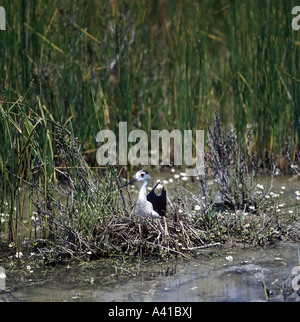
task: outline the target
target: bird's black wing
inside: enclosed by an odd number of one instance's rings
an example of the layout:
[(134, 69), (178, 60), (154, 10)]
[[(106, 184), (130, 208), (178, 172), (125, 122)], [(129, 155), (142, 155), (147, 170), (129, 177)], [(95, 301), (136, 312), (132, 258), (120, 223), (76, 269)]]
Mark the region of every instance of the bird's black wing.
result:
[(155, 191), (156, 188), (160, 182), (150, 191), (150, 192), (147, 196), (147, 200), (152, 203), (153, 207), (153, 211), (154, 210), (161, 216), (166, 216), (166, 210), (167, 200), (166, 191), (163, 187), (161, 194), (159, 195), (156, 194)]

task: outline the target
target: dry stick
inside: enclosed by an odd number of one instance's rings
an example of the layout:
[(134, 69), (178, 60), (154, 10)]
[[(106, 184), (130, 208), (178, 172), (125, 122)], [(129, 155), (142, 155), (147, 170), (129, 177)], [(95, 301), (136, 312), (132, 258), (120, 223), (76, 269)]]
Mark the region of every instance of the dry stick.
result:
[[(187, 259), (189, 259), (186, 255), (178, 251), (168, 247), (168, 248), (164, 246), (160, 245), (159, 246), (161, 248), (163, 248), (176, 253), (179, 254)], [(157, 245), (154, 244), (154, 243), (146, 241), (146, 243), (152, 246), (157, 247)]]
[(117, 185), (119, 191), (121, 196), (124, 208), (127, 214), (127, 208), (125, 199), (122, 191), (120, 182), (114, 166), (112, 165), (110, 165), (110, 168), (113, 172), (114, 173)]
[(162, 217), (164, 218), (163, 221), (164, 219), (165, 229), (165, 235), (168, 236), (169, 236), (168, 227), (168, 225), (166, 217)]
[(157, 239), (157, 245), (160, 246), (160, 239), (161, 233), (159, 230), (157, 238), (156, 237), (155, 242)]
[(203, 241), (197, 232), (191, 227), (189, 227), (190, 231), (194, 234), (194, 236), (200, 240), (203, 245), (204, 243)]
[[(117, 174), (114, 166), (112, 165), (110, 165), (110, 170), (114, 173), (118, 189), (120, 193), (122, 200), (124, 208), (124, 211), (125, 209), (126, 213), (128, 213), (125, 199), (123, 193), (121, 189), (121, 185)], [(93, 134), (95, 140), (101, 148), (101, 146), (102, 146), (100, 142), (97, 141), (95, 134)]]
[(183, 225), (182, 221), (179, 222), (182, 229), (182, 232), (185, 237), (187, 245), (189, 245), (191, 242), (189, 237)]
[(192, 251), (193, 250), (198, 250), (208, 248), (217, 246), (221, 246), (221, 243), (217, 242), (218, 243), (214, 243), (206, 245), (195, 247), (184, 248), (184, 247), (181, 249), (186, 250)]

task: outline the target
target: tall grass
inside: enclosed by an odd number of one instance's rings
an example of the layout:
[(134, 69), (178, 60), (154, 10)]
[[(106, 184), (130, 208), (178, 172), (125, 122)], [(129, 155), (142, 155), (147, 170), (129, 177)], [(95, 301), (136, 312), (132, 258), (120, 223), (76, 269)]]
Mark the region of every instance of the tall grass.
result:
[(299, 123), (299, 34), (291, 28), (291, 10), (294, 5), (293, 1), (270, 0), (266, 2), (252, 1), (184, 1), (179, 3), (171, 1), (53, 1), (4, 1), (8, 22), (7, 31), (1, 34), (1, 88), (3, 101), (14, 101), (25, 93), (33, 79), (39, 84), (27, 98), (26, 105), (37, 105), (37, 96), (56, 121), (66, 122), (70, 117), (75, 132), (90, 148), (94, 147), (91, 133), (99, 131), (99, 126), (117, 129), (119, 121), (128, 121), (129, 128), (136, 127), (150, 131), (154, 128), (164, 128), (197, 129), (205, 127), (206, 118), (212, 118), (216, 105), (222, 112), (224, 119), (234, 123), (238, 131), (245, 132), (248, 123), (255, 124), (257, 128), (255, 134), (255, 149), (262, 154), (269, 152), (281, 154), (286, 143), (298, 143)]
[[(103, 1), (91, 0), (87, 1), (31, 0), (9, 1), (1, 1), (7, 13), (7, 29), (0, 34), (0, 169), (1, 184), (0, 210), (10, 215), (1, 225), (8, 240), (14, 239), (20, 242), (24, 216), (22, 212), (22, 191), (24, 180), (33, 185), (37, 179), (44, 187), (45, 199), (53, 194), (52, 185), (59, 175), (53, 166), (64, 166), (64, 161), (58, 153), (54, 140), (58, 128), (68, 127), (79, 141), (83, 152), (91, 164), (95, 164), (96, 146), (93, 134), (104, 128), (109, 128), (117, 132), (119, 121), (127, 121), (129, 131), (136, 127), (149, 133), (153, 129), (206, 129), (206, 120), (212, 120), (216, 106), (221, 111), (223, 123), (231, 122), (242, 136), (246, 134), (247, 123), (254, 125), (252, 150), (268, 164), (271, 154), (279, 160), (284, 160), (286, 144), (295, 145), (299, 144), (300, 64), (299, 53), (300, 33), (291, 29), (291, 11), (296, 2), (276, 0), (260, 1), (163, 1)], [(41, 167), (43, 171), (43, 180), (35, 175)]]

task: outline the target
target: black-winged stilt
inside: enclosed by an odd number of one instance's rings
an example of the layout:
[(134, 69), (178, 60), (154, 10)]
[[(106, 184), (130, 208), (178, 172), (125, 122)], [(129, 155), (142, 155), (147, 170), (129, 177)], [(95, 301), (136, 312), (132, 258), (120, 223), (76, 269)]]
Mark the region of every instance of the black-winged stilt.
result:
[(140, 170), (135, 174), (135, 179), (121, 187), (122, 188), (134, 182), (141, 182), (141, 186), (140, 188), (138, 197), (133, 209), (133, 213), (142, 217), (151, 216), (154, 218), (160, 218), (166, 216), (166, 208), (167, 200), (166, 191), (163, 187), (161, 194), (159, 196), (154, 192), (159, 183), (152, 189), (147, 196), (147, 188), (149, 184), (151, 178), (146, 170)]

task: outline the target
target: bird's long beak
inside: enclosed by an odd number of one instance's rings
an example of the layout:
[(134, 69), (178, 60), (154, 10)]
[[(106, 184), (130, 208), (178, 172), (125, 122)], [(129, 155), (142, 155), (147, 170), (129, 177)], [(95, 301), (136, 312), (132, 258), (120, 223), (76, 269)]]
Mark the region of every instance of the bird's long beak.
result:
[(126, 184), (119, 188), (121, 189), (137, 181), (137, 179), (135, 179)]

